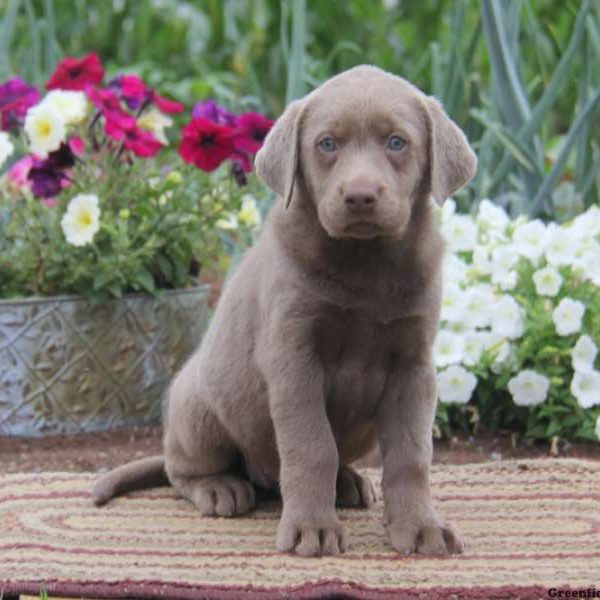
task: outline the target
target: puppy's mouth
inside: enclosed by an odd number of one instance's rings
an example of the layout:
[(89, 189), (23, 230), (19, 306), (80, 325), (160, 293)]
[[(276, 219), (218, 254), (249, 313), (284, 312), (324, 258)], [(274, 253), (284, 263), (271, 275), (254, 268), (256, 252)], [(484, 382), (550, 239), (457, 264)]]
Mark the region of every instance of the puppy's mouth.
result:
[(352, 237), (360, 239), (367, 239), (375, 237), (382, 234), (382, 227), (375, 223), (364, 221), (351, 223), (344, 228), (344, 233), (346, 237)]

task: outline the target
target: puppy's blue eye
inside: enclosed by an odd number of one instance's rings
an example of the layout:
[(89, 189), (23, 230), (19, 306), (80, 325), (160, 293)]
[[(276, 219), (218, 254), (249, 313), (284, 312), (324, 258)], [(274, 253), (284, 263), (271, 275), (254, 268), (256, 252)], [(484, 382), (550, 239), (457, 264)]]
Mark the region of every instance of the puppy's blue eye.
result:
[(325, 152), (335, 152), (338, 148), (337, 142), (331, 137), (327, 137), (322, 140), (318, 143), (319, 148)]
[(406, 145), (406, 141), (398, 135), (393, 135), (388, 138), (387, 144), (387, 148), (394, 151), (399, 151), (403, 149)]

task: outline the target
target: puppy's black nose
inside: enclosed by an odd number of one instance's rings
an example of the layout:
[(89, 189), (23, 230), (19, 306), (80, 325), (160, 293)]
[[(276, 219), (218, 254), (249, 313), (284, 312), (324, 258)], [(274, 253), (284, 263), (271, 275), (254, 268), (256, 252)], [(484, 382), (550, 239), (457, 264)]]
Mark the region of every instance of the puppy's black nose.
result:
[(344, 200), (348, 211), (352, 214), (367, 214), (374, 211), (377, 201), (376, 197), (372, 193), (364, 192), (354, 192), (356, 193), (351, 193), (345, 196)]

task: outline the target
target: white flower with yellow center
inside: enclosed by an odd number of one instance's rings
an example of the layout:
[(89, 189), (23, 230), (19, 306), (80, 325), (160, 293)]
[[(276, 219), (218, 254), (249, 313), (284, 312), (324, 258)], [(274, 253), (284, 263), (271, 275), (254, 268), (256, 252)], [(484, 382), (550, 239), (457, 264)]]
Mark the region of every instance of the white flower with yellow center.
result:
[(515, 339), (521, 337), (524, 332), (524, 327), (523, 311), (515, 299), (508, 295), (504, 295), (493, 305), (492, 310), (494, 316), (492, 322), (492, 332), (502, 337), (510, 339)]
[(85, 93), (81, 91), (65, 90), (57, 89), (49, 92), (40, 104), (54, 110), (60, 114), (66, 124), (79, 124), (87, 117), (88, 105)]
[(533, 279), (538, 295), (543, 296), (554, 297), (559, 291), (563, 282), (563, 278), (557, 270), (552, 267), (545, 267), (534, 272)]
[(0, 168), (7, 159), (14, 151), (14, 147), (12, 143), (8, 134), (4, 131), (0, 131)]
[(473, 251), (473, 266), (475, 271), (479, 274), (485, 275), (490, 274), (492, 270), (491, 265), (490, 255), (489, 251), (487, 247), (482, 245), (476, 245)]
[(546, 399), (550, 383), (548, 378), (534, 371), (526, 369), (522, 371), (508, 382), (508, 389), (512, 396), (514, 403), (519, 406), (533, 406), (543, 403)]
[(258, 227), (261, 223), (261, 216), (255, 198), (249, 194), (245, 194), (242, 198), (242, 206), (237, 215), (238, 222), (250, 227)]
[(463, 352), (464, 342), (463, 338), (460, 334), (453, 333), (447, 330), (440, 330), (437, 335), (434, 344), (433, 350), (436, 365), (440, 367), (446, 366), (452, 364), (461, 362)]
[(576, 371), (571, 382), (570, 391), (577, 400), (578, 404), (583, 408), (589, 408), (600, 403), (600, 372), (592, 369), (587, 371)]
[(438, 391), (438, 396), (441, 402), (448, 403), (466, 404), (470, 399), (478, 381), (474, 375), (462, 367), (457, 365), (452, 365), (437, 375)]
[(582, 335), (574, 346), (571, 352), (573, 369), (577, 371), (588, 370), (592, 370), (598, 350), (597, 346), (589, 335)]
[(164, 130), (173, 125), (173, 120), (156, 109), (150, 109), (137, 119), (137, 123), (141, 128), (150, 132), (154, 135), (158, 141), (165, 145), (168, 145), (168, 141)]
[(447, 284), (456, 283), (460, 283), (464, 281), (467, 275), (468, 267), (466, 263), (459, 257), (453, 254), (449, 253), (445, 255), (443, 262), (443, 276), (444, 280)]
[(453, 283), (444, 286), (442, 295), (441, 314), (441, 320), (454, 323), (459, 322), (462, 318), (464, 310), (464, 293), (459, 286)]
[(513, 289), (517, 282), (517, 274), (514, 269), (518, 259), (518, 255), (508, 246), (502, 246), (495, 249), (492, 253), (492, 263), (491, 268), (492, 282), (498, 285), (504, 290)]
[(513, 233), (513, 248), (519, 254), (527, 258), (533, 262), (537, 262), (543, 253), (547, 243), (547, 232), (545, 224), (540, 220), (537, 219), (518, 226)]
[(41, 103), (28, 110), (25, 118), (24, 129), (29, 139), (31, 152), (39, 157), (44, 158), (51, 152), (58, 149), (66, 136), (66, 124), (64, 119), (56, 109), (43, 103)]
[(546, 258), (549, 264), (555, 266), (568, 265), (572, 264), (578, 251), (580, 240), (573, 236), (573, 233), (553, 223), (548, 226), (549, 238), (545, 252)]
[(585, 306), (582, 302), (576, 301), (568, 297), (562, 299), (554, 311), (552, 317), (557, 333), (562, 336), (570, 335), (577, 332), (581, 329), (582, 321), (585, 311)]
[(509, 218), (505, 210), (501, 207), (493, 203), (487, 198), (481, 201), (479, 205), (476, 220), (477, 224), (484, 229), (493, 229), (503, 233), (509, 222)]
[(219, 228), (225, 230), (231, 231), (239, 229), (239, 224), (236, 215), (230, 214), (225, 218), (221, 218), (216, 221), (215, 225)]
[(575, 218), (571, 226), (572, 233), (579, 237), (593, 237), (600, 234), (600, 208), (596, 205), (592, 205), (589, 209)]
[(477, 239), (477, 227), (470, 216), (455, 214), (450, 217), (445, 223), (442, 223), (441, 230), (442, 234), (447, 242), (449, 250), (453, 252), (462, 251), (467, 251), (472, 250), (476, 243)]
[(97, 196), (93, 194), (79, 194), (72, 198), (61, 221), (61, 226), (68, 242), (75, 246), (82, 246), (91, 243), (100, 226), (100, 216), (99, 201)]
[(464, 340), (463, 357), (462, 362), (466, 365), (473, 366), (479, 363), (487, 338), (487, 334), (479, 331), (470, 331), (465, 334)]
[(484, 349), (492, 355), (495, 364), (498, 368), (510, 358), (512, 348), (508, 340), (499, 334), (490, 331), (488, 332), (481, 332), (484, 343)]
[(491, 286), (484, 284), (471, 286), (463, 296), (463, 303), (464, 321), (469, 328), (486, 327), (490, 324), (492, 314), (492, 306), (495, 300), (493, 290)]

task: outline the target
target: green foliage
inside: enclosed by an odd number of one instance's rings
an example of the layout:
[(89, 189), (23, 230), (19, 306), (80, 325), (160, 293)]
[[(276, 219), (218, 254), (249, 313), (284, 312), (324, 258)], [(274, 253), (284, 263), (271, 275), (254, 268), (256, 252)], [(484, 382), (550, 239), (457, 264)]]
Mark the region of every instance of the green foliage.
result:
[(281, 112), (286, 102), (335, 73), (360, 63), (373, 63), (405, 77), (441, 99), (451, 116), (466, 130), (479, 155), (479, 175), (462, 197), (462, 206), (484, 197), (491, 197), (515, 214), (525, 213), (563, 220), (598, 201), (598, 173), (600, 169), (600, 129), (598, 122), (600, 95), (600, 63), (595, 59), (600, 51), (600, 4), (592, 0), (557, 2), (553, 0), (492, 0), (470, 1), (424, 0), (420, 2), (349, 0), (343, 3), (296, 0), (210, 0), (191, 2), (172, 0), (120, 0), (101, 2), (93, 0), (7, 0), (0, 10), (0, 79), (15, 73), (41, 85), (61, 56), (98, 51), (113, 73), (123, 66), (146, 77), (151, 84), (167, 87), (177, 99), (189, 103), (212, 95), (233, 109), (263, 106), (273, 116)]
[[(94, 302), (136, 291), (155, 294), (164, 289), (185, 287), (196, 282), (200, 269), (218, 263), (232, 237), (216, 225), (241, 209), (243, 197), (257, 185), (253, 178), (249, 188), (240, 188), (224, 168), (213, 177), (189, 165), (182, 165), (165, 176), (155, 165), (140, 162), (115, 162), (113, 155), (107, 154), (95, 163), (81, 163), (72, 171), (73, 185), (59, 195), (55, 206), (50, 206), (22, 191), (10, 193), (7, 186), (0, 186), (0, 297), (17, 297), (33, 295), (81, 294)], [(100, 228), (91, 243), (78, 247), (67, 242), (61, 222), (69, 203), (79, 193), (94, 193), (100, 200)], [(248, 244), (256, 223), (238, 223), (237, 245)], [(106, 175), (99, 178), (98, 171), (103, 171)]]

